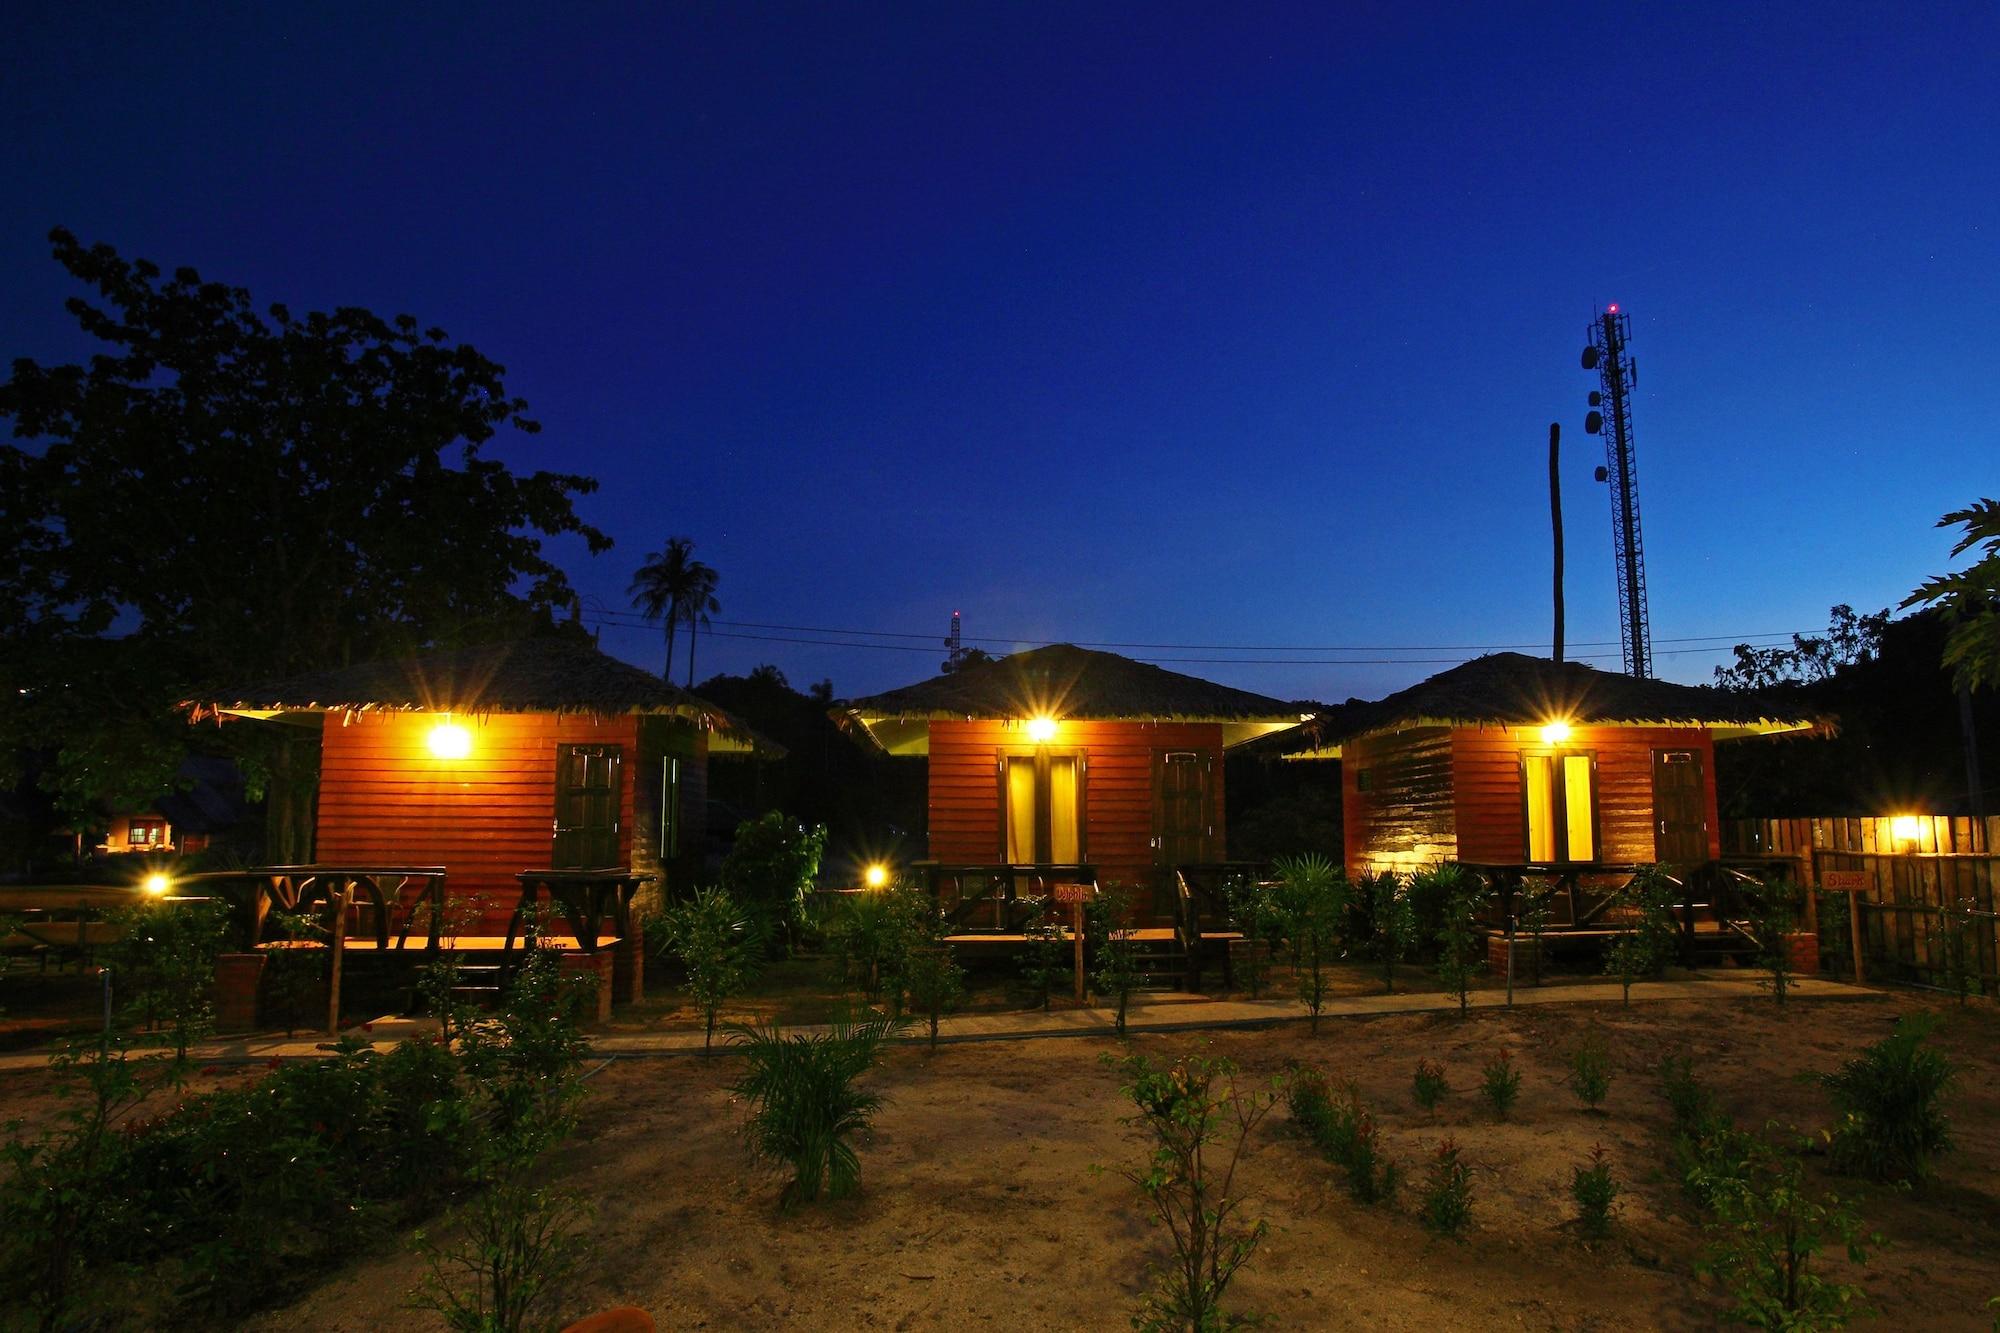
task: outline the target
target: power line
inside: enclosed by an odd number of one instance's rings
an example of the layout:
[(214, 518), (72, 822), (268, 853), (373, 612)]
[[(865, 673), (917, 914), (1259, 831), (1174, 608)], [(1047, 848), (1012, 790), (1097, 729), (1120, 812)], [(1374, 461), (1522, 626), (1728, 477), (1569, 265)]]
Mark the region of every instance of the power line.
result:
[[(1078, 647), (1182, 651), (1275, 652), (1371, 652), (1488, 651), (1541, 648), (1544, 641), (1497, 643), (1401, 645), (1277, 645), (1033, 639), (1033, 637), (965, 635), (963, 641), (1004, 645), (1070, 643)], [(715, 619), (710, 624), (736, 630), (766, 630), (797, 634), (837, 635), (921, 641), (917, 651), (930, 651), (937, 634)], [(1691, 636), (1653, 640), (1660, 643), (1716, 644), (1724, 648), (1765, 639), (1785, 639), (1797, 634), (1821, 632), (1804, 630)], [(630, 627), (651, 627), (658, 623), (634, 613), (606, 609), (592, 612), (605, 622)], [(1621, 640), (1575, 641), (1577, 647), (1617, 647)], [(733, 637), (758, 637), (709, 629), (710, 633)], [(833, 646), (897, 646), (848, 643)], [(784, 642), (821, 642), (817, 640), (775, 639)], [(1593, 657), (1617, 656), (1621, 654), (1597, 654)]]
[[(1363, 665), (1424, 665), (1457, 664), (1469, 659), (1462, 657), (1342, 658), (1235, 658), (1170, 656), (1166, 657), (1141, 657), (1133, 659), (1157, 664), (1272, 665), (1333, 667)], [(936, 650), (921, 644), (899, 644), (735, 632), (710, 628), (706, 632), (709, 637), (837, 648), (930, 653)], [(1726, 645), (1705, 647), (1659, 650), (1659, 655), (1717, 655), (1731, 651)], [(590, 622), (613, 628), (635, 630), (652, 628), (648, 625), (616, 620), (601, 619)], [(1608, 652), (1592, 654), (1571, 654), (1569, 659), (1581, 661), (1621, 659), (1622, 653)]]

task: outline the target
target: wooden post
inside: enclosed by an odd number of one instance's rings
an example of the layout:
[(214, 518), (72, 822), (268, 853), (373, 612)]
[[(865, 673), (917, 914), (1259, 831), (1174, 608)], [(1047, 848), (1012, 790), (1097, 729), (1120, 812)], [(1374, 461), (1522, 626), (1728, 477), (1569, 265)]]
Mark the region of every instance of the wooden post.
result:
[(342, 967), (346, 934), (346, 921), (349, 887), (343, 881), (331, 896), (335, 911), (330, 943), (331, 953), (329, 974), (327, 1034), (338, 1035), (341, 1000)]
[(1071, 908), (1075, 1002), (1079, 1007), (1085, 1003), (1085, 956), (1082, 901), (1078, 899), (1072, 901)]

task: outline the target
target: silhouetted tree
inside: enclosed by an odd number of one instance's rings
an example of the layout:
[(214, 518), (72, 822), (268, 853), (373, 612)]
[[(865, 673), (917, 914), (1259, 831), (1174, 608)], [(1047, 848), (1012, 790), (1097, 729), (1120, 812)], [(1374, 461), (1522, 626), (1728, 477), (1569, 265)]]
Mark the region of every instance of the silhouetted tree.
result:
[(1843, 604), (1830, 608), (1828, 631), (1823, 635), (1793, 635), (1791, 647), (1735, 645), (1735, 664), (1714, 668), (1717, 685), (1740, 689), (1765, 689), (1782, 684), (1807, 684), (1827, 680), (1839, 670), (1872, 660), (1879, 651), (1883, 633), (1890, 620), (1886, 609), (1870, 615), (1857, 615), (1851, 606)]
[(1982, 554), (1963, 570), (1927, 579), (1901, 606), (1923, 605), (1940, 609), (1949, 627), (1943, 658), (1960, 690), (1989, 690), (2000, 683), (2000, 501), (1982, 499), (1969, 508), (1944, 514), (1937, 526), (1963, 525), (1964, 531), (1950, 553), (1954, 559), (1977, 547)]
[(715, 576), (711, 567), (693, 557), (694, 544), (688, 537), (670, 537), (660, 551), (649, 554), (627, 589), (635, 608), (648, 620), (663, 623), (665, 651), (662, 677), (671, 680), (676, 632), (688, 618), (690, 607), (703, 585), (712, 590)]
[[(67, 302), (82, 329), (103, 345), (87, 364), (51, 366), (21, 358), (0, 390), (0, 411), (17, 443), (0, 445), (0, 666), (10, 686), (0, 720), (0, 781), (34, 772), (65, 818), (77, 819), (140, 770), (113, 757), (135, 730), (166, 738), (174, 703), (206, 689), (414, 648), (519, 634), (575, 600), (564, 574), (542, 554), (541, 536), (577, 533), (597, 552), (610, 540), (575, 514), (573, 498), (596, 489), (588, 477), (541, 471), (518, 476), (482, 450), (503, 427), (535, 434), (525, 402), (507, 395), (501, 366), (406, 314), (387, 320), (356, 306), (297, 315), (280, 303), (259, 309), (246, 290), (132, 259), (53, 231), (54, 258), (93, 293)], [(251, 745), (251, 780), (289, 781), (294, 799), (273, 812), (310, 810), (310, 741), (281, 728), (230, 728)], [(150, 763), (164, 780), (191, 730), (183, 724)]]

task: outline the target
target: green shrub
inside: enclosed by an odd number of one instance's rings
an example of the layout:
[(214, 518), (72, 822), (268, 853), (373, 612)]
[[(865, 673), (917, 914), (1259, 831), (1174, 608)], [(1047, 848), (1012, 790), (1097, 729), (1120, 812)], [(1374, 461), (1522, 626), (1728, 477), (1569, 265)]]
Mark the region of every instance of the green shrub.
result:
[(1773, 877), (1745, 891), (1744, 898), (1750, 934), (1758, 946), (1760, 958), (1770, 972), (1769, 987), (1781, 1007), (1787, 999), (1792, 978), (1791, 934), (1795, 930), (1801, 893), (1798, 886), (1786, 879)]
[(1382, 966), (1386, 992), (1393, 992), (1394, 968), (1408, 951), (1417, 931), (1411, 904), (1395, 876), (1386, 872), (1373, 878), (1370, 896), (1371, 918), (1371, 947)]
[(1427, 873), (1443, 890), (1440, 920), (1434, 937), (1437, 948), (1437, 973), (1442, 984), (1457, 997), (1461, 1016), (1468, 1011), (1471, 982), (1483, 968), (1483, 934), (1478, 916), (1484, 901), (1484, 887), (1474, 873), (1451, 863)]
[(1718, 1117), (1718, 1111), (1713, 1093), (1697, 1076), (1691, 1056), (1684, 1052), (1669, 1052), (1662, 1055), (1658, 1065), (1658, 1073), (1662, 1093), (1669, 1106), (1675, 1135), (1699, 1135)]
[(1593, 1024), (1586, 1032), (1581, 1042), (1569, 1054), (1568, 1086), (1581, 1102), (1593, 1112), (1598, 1109), (1608, 1093), (1612, 1076), (1610, 1053), (1602, 1031)]
[(1460, 1149), (1453, 1139), (1447, 1137), (1439, 1143), (1426, 1170), (1418, 1215), (1426, 1229), (1438, 1235), (1455, 1239), (1460, 1237), (1470, 1221), (1472, 1195), (1470, 1173), (1460, 1156)]
[(1605, 1149), (1599, 1145), (1593, 1147), (1588, 1164), (1572, 1167), (1571, 1194), (1577, 1206), (1577, 1222), (1580, 1233), (1590, 1239), (1601, 1239), (1609, 1234), (1615, 1200), (1621, 1191), (1612, 1174)]
[(930, 1047), (935, 1050), (942, 1013), (955, 1007), (964, 995), (965, 970), (956, 960), (952, 946), (939, 940), (912, 951), (904, 979), (912, 1012), (923, 1015), (927, 1022)]
[(1924, 1043), (1938, 1022), (1932, 1015), (1902, 1017), (1893, 1034), (1865, 1048), (1835, 1073), (1820, 1076), (1840, 1117), (1831, 1137), (1831, 1154), (1837, 1169), (1878, 1179), (1922, 1183), (1933, 1176), (1935, 1159), (1952, 1148), (1952, 1138), (1943, 1103), (1956, 1082), (1957, 1070), (1947, 1058)]
[(765, 946), (751, 918), (742, 910), (728, 890), (718, 887), (698, 888), (689, 900), (669, 906), (663, 914), (664, 948), (679, 961), (686, 975), (688, 990), (704, 1018), (704, 1050), (709, 1052), (721, 1006), (736, 995), (754, 974)]
[(264, 950), (265, 963), (262, 988), (273, 1024), (284, 1028), (289, 1039), (299, 1028), (315, 1018), (326, 1002), (326, 975), (330, 950), (322, 946), (328, 933), (305, 913), (274, 911), (268, 921), (285, 947)]
[(1749, 1327), (1790, 1332), (1843, 1328), (1850, 1319), (1867, 1313), (1859, 1286), (1830, 1281), (1814, 1265), (1828, 1243), (1842, 1244), (1851, 1263), (1866, 1263), (1865, 1243), (1877, 1243), (1879, 1238), (1863, 1236), (1860, 1220), (1850, 1206), (1833, 1194), (1815, 1195), (1806, 1190), (1802, 1166), (1796, 1156), (1760, 1146), (1743, 1178), (1716, 1189), (1711, 1199), (1714, 1216), (1706, 1228), (1708, 1241), (1696, 1268), (1715, 1277), (1732, 1301), (1731, 1316)]
[(417, 1233), (416, 1241), (429, 1271), (410, 1302), (416, 1308), (437, 1312), (454, 1333), (522, 1333), (522, 1329), (555, 1330), (562, 1321), (557, 1315), (562, 1294), (576, 1272), (586, 1248), (576, 1231), (588, 1210), (574, 1195), (533, 1186), (522, 1171), (513, 1171), (482, 1188), (444, 1220), (445, 1242), (434, 1242), (426, 1231)]
[(1420, 1058), (1413, 1079), (1413, 1097), (1418, 1106), (1428, 1113), (1433, 1112), (1438, 1104), (1449, 1091), (1449, 1086), (1443, 1066), (1426, 1058)]
[(1521, 1074), (1514, 1065), (1509, 1051), (1503, 1048), (1482, 1067), (1482, 1093), (1498, 1119), (1505, 1120), (1517, 1100), (1521, 1083)]
[(148, 901), (113, 913), (113, 920), (123, 927), (122, 939), (108, 951), (113, 983), (127, 999), (127, 1014), (152, 1030), (158, 1029), (179, 1062), (186, 1062), (191, 1046), (213, 1030), (212, 996), (216, 959), (222, 950), (229, 925), (227, 910), (219, 901)]
[(126, 1239), (140, 1230), (132, 1217), (144, 1204), (127, 1189), (130, 1136), (117, 1132), (117, 1122), (170, 1076), (163, 1056), (137, 1061), (109, 1042), (78, 1045), (51, 1062), (51, 1074), (66, 1102), (57, 1122), (34, 1139), (21, 1137), (14, 1125), (0, 1155), (7, 1169), (0, 1190), (0, 1305), (27, 1316), (22, 1325), (46, 1330), (111, 1326), (114, 1318), (138, 1314), (133, 1289), (141, 1257)]
[(1320, 1017), (1331, 989), (1327, 968), (1338, 955), (1341, 926), (1346, 912), (1349, 889), (1341, 869), (1323, 856), (1309, 854), (1282, 859), (1273, 864), (1281, 885), (1282, 900), (1290, 911), (1285, 926), (1294, 944), (1299, 1000), (1309, 1009), (1313, 1033), (1317, 1035)]
[(788, 949), (804, 917), (814, 881), (818, 874), (828, 832), (822, 826), (807, 827), (775, 810), (738, 825), (730, 852), (724, 857), (719, 870), (720, 883), (748, 913), (764, 923), (770, 940), (782, 940)]
[(745, 1072), (730, 1089), (751, 1104), (744, 1131), (753, 1152), (763, 1160), (789, 1167), (791, 1175), (781, 1194), (781, 1206), (847, 1196), (859, 1185), (860, 1163), (851, 1141), (867, 1130), (881, 1099), (856, 1087), (857, 1080), (875, 1065), (883, 1042), (907, 1024), (900, 1018), (875, 1016), (861, 1022), (837, 1021), (826, 1033), (787, 1036), (776, 1028), (739, 1029), (732, 1042), (745, 1056)]
[(1287, 1100), (1293, 1119), (1328, 1159), (1343, 1171), (1352, 1197), (1367, 1205), (1392, 1197), (1399, 1177), (1398, 1167), (1383, 1154), (1373, 1117), (1352, 1081), (1336, 1089), (1321, 1071), (1302, 1068), (1287, 1081)]
[(1155, 1287), (1134, 1324), (1146, 1330), (1222, 1329), (1241, 1322), (1223, 1315), (1220, 1308), (1229, 1283), (1251, 1256), (1268, 1229), (1264, 1220), (1239, 1221), (1244, 1201), (1232, 1187), (1245, 1142), (1276, 1100), (1275, 1092), (1245, 1092), (1236, 1081), (1233, 1064), (1191, 1055), (1162, 1070), (1139, 1055), (1121, 1062), (1130, 1081), (1122, 1090), (1139, 1111), (1132, 1121), (1147, 1130), (1153, 1149), (1144, 1168), (1125, 1171), (1169, 1233), (1173, 1247), (1172, 1266), (1155, 1274)]
[(1736, 1128), (1727, 1117), (1718, 1115), (1698, 1128), (1675, 1136), (1672, 1151), (1673, 1166), (1686, 1196), (1702, 1210), (1712, 1210), (1719, 1195), (1742, 1187), (1767, 1146), (1754, 1133)]
[(1116, 1035), (1121, 1039), (1126, 1035), (1130, 998), (1144, 983), (1145, 977), (1139, 966), (1137, 943), (1126, 923), (1130, 908), (1130, 895), (1121, 888), (1113, 886), (1093, 896), (1085, 905), (1085, 929), (1094, 969), (1091, 978), (1092, 987), (1100, 995), (1111, 999), (1114, 1006)]
[(1270, 947), (1285, 933), (1285, 918), (1279, 908), (1271, 886), (1252, 876), (1243, 876), (1232, 881), (1228, 890), (1231, 921), (1235, 929), (1241, 932), (1248, 947), (1242, 953), (1241, 972), (1253, 999), (1260, 997), (1263, 983), (1269, 970)]
[(1523, 885), (1516, 902), (1516, 921), (1518, 930), (1528, 936), (1532, 944), (1533, 982), (1538, 987), (1542, 982), (1542, 939), (1553, 921), (1555, 894), (1555, 888), (1547, 883)]
[(1020, 963), (1022, 979), (1029, 994), (1032, 1008), (1046, 1011), (1050, 1008), (1057, 979), (1072, 970), (1073, 951), (1066, 940), (1060, 921), (1051, 921), (1047, 901), (1032, 899), (1029, 914), (1024, 926), (1024, 940)]

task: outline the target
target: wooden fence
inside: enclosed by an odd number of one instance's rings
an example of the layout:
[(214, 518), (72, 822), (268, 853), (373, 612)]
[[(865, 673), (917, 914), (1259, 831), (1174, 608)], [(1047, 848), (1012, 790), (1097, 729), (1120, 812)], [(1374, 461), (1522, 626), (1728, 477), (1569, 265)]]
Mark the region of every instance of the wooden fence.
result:
[(1724, 858), (1767, 860), (1784, 867), (1816, 892), (1822, 957), (1830, 970), (1846, 971), (1852, 963), (1847, 911), (1859, 911), (1863, 973), (1876, 979), (1938, 986), (1947, 982), (1948, 907), (1959, 913), (1969, 938), (1965, 961), (1975, 990), (2000, 995), (2000, 912), (1996, 912), (1996, 885), (2000, 883), (2000, 817), (1901, 816), (1724, 821), (1721, 831)]

